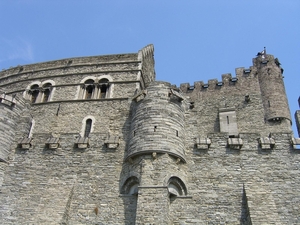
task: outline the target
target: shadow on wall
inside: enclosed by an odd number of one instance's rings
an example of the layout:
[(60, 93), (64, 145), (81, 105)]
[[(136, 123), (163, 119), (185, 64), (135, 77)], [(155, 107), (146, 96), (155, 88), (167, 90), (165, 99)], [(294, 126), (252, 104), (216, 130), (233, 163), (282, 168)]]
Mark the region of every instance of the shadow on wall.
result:
[(251, 216), (250, 218), (250, 213), (247, 200), (246, 192), (243, 184), (242, 204), (241, 205), (241, 212), (240, 225), (252, 225)]

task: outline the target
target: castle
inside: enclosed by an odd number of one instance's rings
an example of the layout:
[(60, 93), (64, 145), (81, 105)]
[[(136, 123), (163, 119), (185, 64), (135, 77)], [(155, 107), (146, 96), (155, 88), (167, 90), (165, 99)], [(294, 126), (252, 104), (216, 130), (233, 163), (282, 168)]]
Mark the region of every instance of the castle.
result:
[[(299, 206), (300, 202), (300, 152), (297, 147), (300, 143), (300, 139), (294, 137), (291, 126), (291, 118), (282, 75), (283, 70), (277, 58), (265, 52), (257, 55), (250, 68), (237, 68), (235, 76), (224, 74), (221, 81), (214, 79), (207, 82), (196, 82), (192, 85), (185, 83), (177, 87), (169, 83), (155, 80), (154, 59), (154, 49), (151, 44), (136, 53), (73, 58), (19, 66), (0, 72), (0, 224), (193, 224), (300, 224)], [(295, 115), (300, 134), (300, 110)]]

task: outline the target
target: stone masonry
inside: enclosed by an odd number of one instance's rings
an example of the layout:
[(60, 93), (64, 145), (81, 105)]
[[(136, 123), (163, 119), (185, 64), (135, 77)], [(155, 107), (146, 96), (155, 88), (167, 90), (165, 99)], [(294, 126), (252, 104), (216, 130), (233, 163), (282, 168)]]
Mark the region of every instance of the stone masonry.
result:
[[(154, 45), (148, 45), (136, 53), (75, 58), (65, 59), (16, 67), (0, 72), (0, 224), (193, 224), (300, 224), (299, 212), (300, 196), (297, 190), (300, 186), (300, 139), (294, 137), (291, 126), (291, 118), (282, 75), (283, 71), (277, 58), (267, 53), (258, 54), (249, 68), (237, 68), (235, 76), (224, 74), (221, 81), (214, 79), (207, 82), (197, 81), (192, 85), (185, 83), (179, 87), (163, 81), (155, 81)], [(300, 136), (300, 114), (298, 109), (295, 116)]]

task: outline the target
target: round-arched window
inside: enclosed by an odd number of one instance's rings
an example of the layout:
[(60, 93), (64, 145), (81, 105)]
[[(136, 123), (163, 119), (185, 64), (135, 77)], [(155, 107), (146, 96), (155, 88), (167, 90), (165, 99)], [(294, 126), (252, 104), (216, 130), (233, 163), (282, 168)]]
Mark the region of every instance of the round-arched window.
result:
[(171, 177), (168, 182), (168, 188), (170, 195), (170, 197), (183, 196), (187, 195), (187, 190), (185, 185), (181, 179), (177, 177)]

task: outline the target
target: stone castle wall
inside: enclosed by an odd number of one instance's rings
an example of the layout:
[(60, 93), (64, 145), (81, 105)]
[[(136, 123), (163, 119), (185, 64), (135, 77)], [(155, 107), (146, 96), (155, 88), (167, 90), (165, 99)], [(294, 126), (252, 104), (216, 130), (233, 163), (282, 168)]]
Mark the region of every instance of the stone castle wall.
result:
[[(131, 54), (76, 58), (22, 66), (0, 72), (0, 88), (11, 96), (15, 95), (19, 102), (10, 108), (0, 103), (1, 124), (7, 124), (9, 120), (14, 125), (2, 130), (0, 136), (2, 157), (6, 162), (0, 162), (2, 185), (0, 195), (0, 224), (188, 224), (300, 224), (298, 209), (300, 198), (296, 191), (300, 184), (299, 151), (291, 144), (292, 134), (289, 112), (281, 72), (272, 55), (266, 55), (267, 65), (261, 65), (260, 56), (255, 59), (252, 68), (236, 68), (236, 77), (226, 74), (222, 76), (222, 82), (211, 80), (207, 83), (197, 82), (192, 86), (183, 83), (179, 88), (168, 83), (155, 81), (153, 46), (149, 45), (137, 53)], [(20, 138), (30, 137), (30, 147), (25, 148), (20, 145)], [(48, 89), (44, 85), (51, 82), (50, 97), (45, 97)], [(92, 121), (89, 130), (87, 121)], [(107, 80), (103, 83), (99, 82), (102, 78)], [(36, 84), (39, 89), (31, 89)], [(106, 90), (104, 97), (102, 87)], [(279, 90), (275, 95), (273, 89)]]

